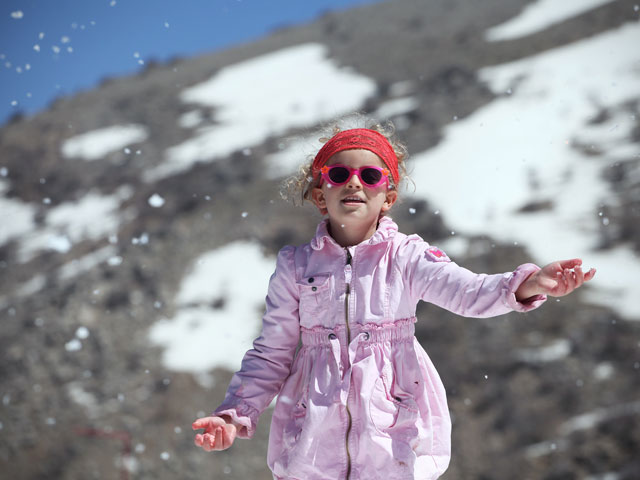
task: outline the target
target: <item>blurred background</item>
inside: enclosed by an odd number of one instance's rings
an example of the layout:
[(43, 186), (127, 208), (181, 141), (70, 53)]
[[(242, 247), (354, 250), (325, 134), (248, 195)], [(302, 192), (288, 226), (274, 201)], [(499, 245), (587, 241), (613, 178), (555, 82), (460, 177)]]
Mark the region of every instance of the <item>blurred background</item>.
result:
[(579, 257), (599, 271), (594, 280), (571, 296), (550, 300), (536, 311), (490, 319), (465, 319), (422, 303), (415, 332), (437, 367), (447, 389), (454, 423), (452, 463), (444, 479), (640, 479), (640, 178), (640, 7), (637, 0), (532, 0), (246, 1), (8, 0), (0, 8), (0, 469), (3, 478), (154, 478), (270, 479), (265, 457), (271, 409), (263, 413), (256, 437), (221, 453), (207, 454), (193, 447), (191, 421), (212, 411), (221, 401), (231, 376), (259, 331), (267, 285), (281, 246), (309, 242), (321, 217), (310, 205), (296, 207), (281, 197), (281, 183), (315, 152), (332, 125), (362, 126), (366, 119), (392, 121), (409, 150), (411, 179), (391, 215), (404, 233), (417, 233), (465, 267), (487, 273), (511, 271), (520, 263)]

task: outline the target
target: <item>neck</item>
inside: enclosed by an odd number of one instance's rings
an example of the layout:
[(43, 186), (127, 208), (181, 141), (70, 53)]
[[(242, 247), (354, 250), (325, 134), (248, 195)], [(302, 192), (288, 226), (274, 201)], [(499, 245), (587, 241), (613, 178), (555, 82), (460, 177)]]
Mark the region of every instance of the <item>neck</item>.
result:
[(350, 223), (341, 224), (338, 222), (334, 222), (329, 218), (329, 232), (332, 237), (340, 246), (345, 247), (356, 245), (372, 237), (376, 231), (378, 226), (378, 222), (377, 218), (372, 224), (348, 224)]

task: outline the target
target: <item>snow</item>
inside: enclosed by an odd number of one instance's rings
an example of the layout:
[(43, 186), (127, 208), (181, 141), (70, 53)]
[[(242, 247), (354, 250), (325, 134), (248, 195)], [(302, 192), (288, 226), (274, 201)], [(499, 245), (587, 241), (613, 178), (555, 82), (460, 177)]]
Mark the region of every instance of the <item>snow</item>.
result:
[(276, 153), (270, 154), (265, 157), (265, 163), (267, 167), (264, 172), (266, 178), (273, 179), (277, 179), (287, 175), (291, 175), (296, 174), (301, 166), (313, 160), (312, 152), (318, 151), (322, 144), (318, 141), (323, 135), (319, 130), (308, 134), (299, 135), (294, 138), (290, 138), (286, 139), (282, 142), (280, 151)]
[(77, 404), (84, 408), (88, 416), (93, 419), (98, 417), (100, 413), (100, 408), (95, 395), (86, 391), (79, 382), (71, 382), (66, 385), (68, 397)]
[(155, 193), (150, 197), (149, 196), (148, 201), (149, 205), (155, 208), (158, 208), (162, 207), (165, 203), (165, 201), (163, 197), (156, 193)]
[(409, 113), (419, 107), (419, 101), (413, 97), (403, 97), (401, 98), (395, 98), (382, 103), (378, 108), (375, 114), (376, 118), (387, 119)]
[(112, 195), (102, 195), (95, 191), (91, 191), (77, 201), (70, 201), (59, 205), (48, 210), (42, 226), (37, 228), (33, 223), (30, 229), (23, 232), (18, 246), (17, 259), (22, 263), (29, 261), (41, 250), (55, 250), (64, 253), (70, 250), (73, 245), (87, 239), (96, 240), (109, 235), (117, 231), (124, 215), (119, 210), (121, 200), (130, 194), (129, 189), (125, 186)]
[(591, 429), (603, 422), (616, 418), (628, 416), (635, 416), (640, 414), (640, 401), (633, 402), (615, 405), (608, 407), (599, 408), (593, 411), (578, 415), (564, 422), (559, 428), (561, 434), (566, 436), (578, 431)]
[(108, 245), (81, 257), (76, 258), (60, 267), (58, 271), (58, 278), (61, 280), (69, 280), (81, 274), (89, 271), (104, 262), (106, 262), (115, 255), (116, 251), (115, 247)]
[[(254, 339), (259, 335), (268, 281), (275, 268), (275, 258), (265, 258), (258, 243), (238, 241), (202, 255), (194, 264), (183, 280), (175, 300), (178, 311), (173, 317), (156, 322), (151, 329), (149, 335), (152, 342), (164, 347), (163, 360), (165, 367), (172, 370), (202, 373), (216, 367), (223, 367), (236, 371), (239, 367), (244, 353), (250, 348)], [(246, 269), (247, 264), (251, 266), (250, 270)], [(213, 305), (218, 300), (220, 305)]]
[(28, 204), (16, 199), (5, 198), (4, 193), (9, 189), (8, 182), (4, 180), (0, 180), (0, 224), (2, 224), (0, 231), (0, 247), (12, 239), (19, 237), (33, 230), (36, 210), (34, 205)]
[[(640, 155), (640, 149), (629, 136), (638, 121), (630, 115), (618, 114), (600, 127), (588, 127), (601, 106), (620, 113), (625, 102), (640, 97), (640, 50), (630, 47), (640, 41), (640, 28), (636, 23), (627, 25), (582, 41), (514, 62), (483, 69), (479, 75), (497, 95), (511, 88), (511, 95), (504, 95), (465, 118), (452, 123), (445, 129), (443, 141), (433, 149), (413, 156), (416, 196), (426, 198), (433, 207), (442, 210), (445, 223), (457, 232), (470, 235), (487, 234), (499, 240), (525, 245), (536, 263), (544, 264), (557, 259), (582, 257), (587, 265), (597, 267), (598, 273), (588, 288), (590, 301), (610, 306), (629, 319), (640, 319), (640, 305), (634, 300), (639, 294), (640, 262), (631, 249), (624, 246), (602, 251), (594, 250), (599, 228), (603, 228), (599, 205), (612, 197), (612, 193), (601, 177), (604, 169), (621, 158)], [(551, 200), (552, 209), (519, 214), (520, 207), (539, 200)], [(601, 145), (605, 153), (593, 156), (573, 146), (577, 143)]]
[(75, 338), (74, 338), (65, 344), (65, 350), (69, 352), (75, 352), (81, 350), (82, 346), (82, 344), (79, 339)]
[(145, 141), (149, 136), (147, 128), (143, 125), (131, 124), (126, 125), (116, 125), (95, 130), (72, 137), (64, 141), (61, 147), (61, 153), (68, 158), (74, 158), (78, 157), (88, 161), (100, 160), (109, 154), (122, 149), (132, 144), (139, 143)]
[(527, 5), (519, 15), (502, 24), (493, 27), (486, 32), (485, 38), (490, 41), (512, 40), (536, 33), (554, 25), (611, 2), (615, 0), (538, 0)]
[(192, 110), (194, 111), (187, 112), (181, 115), (178, 121), (178, 124), (181, 128), (186, 129), (194, 128), (200, 125), (204, 120), (203, 113), (199, 110)]
[[(167, 150), (165, 160), (145, 174), (145, 181), (154, 181), (188, 169), (197, 162), (208, 162), (228, 155), (235, 151), (261, 144), (269, 137), (285, 134), (289, 129), (309, 127), (358, 109), (362, 106), (367, 98), (375, 93), (376, 85), (374, 81), (345, 67), (341, 67), (328, 57), (328, 47), (317, 43), (309, 43), (283, 49), (224, 68), (207, 81), (184, 90), (181, 95), (182, 102), (213, 108), (215, 125), (202, 125), (193, 137)], [(179, 122), (183, 124), (196, 120), (190, 116)]]
[(557, 339), (540, 348), (521, 349), (515, 352), (516, 357), (517, 357), (523, 361), (531, 363), (544, 363), (558, 361), (568, 356), (571, 352), (571, 343), (566, 339)]
[[(284, 138), (280, 143), (278, 152), (265, 156), (265, 163), (267, 167), (264, 173), (266, 178), (272, 179), (276, 179), (296, 174), (302, 166), (313, 161), (313, 157), (322, 145), (321, 138), (331, 136), (331, 130), (318, 128), (290, 137)], [(335, 120), (331, 127), (336, 126), (342, 130), (361, 127), (362, 118), (356, 114), (349, 114)]]

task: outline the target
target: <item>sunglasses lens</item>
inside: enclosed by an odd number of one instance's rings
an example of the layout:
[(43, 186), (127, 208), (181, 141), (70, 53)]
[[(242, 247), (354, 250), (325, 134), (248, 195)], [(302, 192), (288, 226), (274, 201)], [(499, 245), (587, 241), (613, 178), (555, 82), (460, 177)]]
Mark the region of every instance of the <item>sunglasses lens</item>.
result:
[(382, 176), (382, 172), (376, 169), (372, 168), (364, 168), (360, 173), (360, 177), (363, 182), (368, 185), (374, 185), (381, 181)]
[(333, 182), (337, 184), (345, 183), (348, 179), (350, 174), (349, 170), (343, 167), (332, 167), (328, 173), (329, 179)]

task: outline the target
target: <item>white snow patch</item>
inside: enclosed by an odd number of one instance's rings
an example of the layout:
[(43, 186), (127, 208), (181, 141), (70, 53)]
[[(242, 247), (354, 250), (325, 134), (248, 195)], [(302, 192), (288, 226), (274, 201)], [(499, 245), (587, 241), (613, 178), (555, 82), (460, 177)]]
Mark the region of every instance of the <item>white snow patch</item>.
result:
[(356, 110), (361, 107), (366, 99), (375, 93), (376, 85), (374, 81), (347, 68), (338, 66), (328, 55), (328, 48), (321, 44), (309, 43), (280, 50), (224, 68), (207, 81), (182, 91), (181, 98), (184, 102), (213, 107), (215, 125), (201, 127), (193, 138), (171, 148), (166, 153), (165, 160), (152, 170), (145, 172), (145, 181), (152, 181), (187, 170), (197, 162), (208, 162), (246, 148), (261, 144), (267, 137), (281, 135), (290, 129), (308, 127)]
[(559, 428), (561, 435), (568, 435), (576, 431), (592, 429), (599, 424), (606, 421), (621, 417), (630, 416), (635, 416), (640, 414), (640, 401), (635, 401), (629, 403), (621, 404), (599, 409), (573, 417), (562, 424)]
[[(277, 153), (270, 154), (265, 157), (266, 170), (264, 171), (266, 178), (275, 179), (290, 175), (297, 174), (301, 167), (311, 163), (315, 155), (323, 144), (320, 139), (325, 137), (327, 138), (331, 137), (331, 131), (320, 129), (314, 129), (316, 130), (286, 138), (281, 141), (280, 148)], [(361, 127), (362, 119), (358, 114), (354, 115), (347, 115), (335, 121), (335, 125), (342, 130)]]
[(275, 179), (288, 175), (292, 175), (298, 172), (301, 167), (309, 163), (313, 160), (313, 154), (317, 152), (322, 146), (318, 139), (323, 135), (318, 131), (310, 134), (300, 135), (292, 139), (285, 139), (282, 144), (282, 148), (279, 152), (267, 155), (265, 158), (266, 167), (264, 173), (266, 178)]
[(567, 448), (568, 444), (567, 440), (563, 439), (556, 439), (556, 440), (540, 442), (529, 446), (524, 449), (524, 453), (527, 458), (537, 458), (554, 453), (565, 450)]
[(2, 224), (0, 231), (0, 245), (3, 245), (12, 239), (23, 235), (33, 230), (35, 224), (34, 221), (36, 210), (35, 206), (23, 202), (15, 199), (0, 198), (0, 224)]
[(560, 360), (568, 356), (571, 351), (571, 343), (566, 339), (557, 339), (545, 346), (538, 348), (520, 349), (515, 352), (516, 357), (526, 362), (533, 363), (546, 363)]
[(419, 104), (418, 100), (414, 97), (404, 97), (400, 98), (395, 98), (382, 103), (378, 108), (375, 114), (376, 118), (387, 119), (406, 114), (418, 108)]
[(77, 201), (64, 203), (48, 210), (43, 226), (25, 233), (20, 239), (17, 255), (19, 261), (24, 263), (30, 260), (39, 250), (55, 250), (62, 253), (68, 252), (74, 244), (87, 239), (95, 240), (116, 232), (122, 220), (122, 216), (119, 212), (119, 208), (122, 198), (126, 198), (129, 193), (128, 187), (123, 187), (113, 195), (101, 195), (93, 190)]
[(100, 412), (100, 408), (96, 396), (83, 389), (79, 382), (71, 382), (67, 384), (67, 393), (72, 401), (84, 408), (89, 418), (95, 418), (99, 416)]
[(199, 110), (195, 110), (182, 114), (178, 120), (178, 125), (185, 129), (194, 128), (201, 124), (204, 120), (203, 113)]
[[(630, 248), (620, 247), (605, 251), (593, 250), (603, 221), (598, 215), (598, 205), (612, 195), (609, 187), (601, 177), (601, 171), (614, 161), (608, 154), (593, 157), (571, 146), (575, 140), (587, 141), (585, 126), (596, 114), (600, 106), (614, 110), (625, 102), (640, 97), (640, 49), (630, 48), (640, 40), (640, 27), (633, 23), (585, 40), (518, 61), (481, 70), (480, 74), (495, 92), (504, 92), (511, 86), (513, 94), (498, 99), (466, 118), (451, 124), (445, 131), (444, 140), (432, 150), (413, 156), (416, 193), (442, 212), (448, 225), (464, 234), (488, 234), (498, 239), (526, 245), (539, 264), (565, 258), (581, 257), (599, 271), (589, 286), (589, 300), (610, 306), (628, 319), (640, 319), (639, 295), (640, 261)], [(616, 117), (618, 128), (599, 128), (593, 139), (607, 146), (618, 143), (614, 153), (639, 151), (637, 144), (621, 133), (631, 131), (637, 121), (630, 117)], [(546, 199), (553, 202), (552, 209), (526, 214), (516, 211), (526, 204)]]
[(148, 138), (148, 131), (145, 126), (136, 124), (131, 124), (127, 125), (117, 125), (95, 130), (72, 137), (64, 141), (61, 147), (61, 151), (64, 156), (68, 158), (74, 158), (79, 157), (89, 161), (97, 160), (104, 157), (108, 154), (122, 149), (132, 144), (143, 142)]
[(416, 90), (416, 82), (409, 80), (399, 81), (394, 83), (390, 85), (389, 90), (389, 95), (395, 97), (399, 97), (406, 96), (412, 93)]
[(614, 365), (610, 362), (601, 362), (595, 367), (593, 374), (595, 379), (599, 381), (607, 380), (614, 376), (615, 370)]
[(108, 244), (107, 246), (76, 259), (74, 259), (61, 267), (58, 272), (58, 276), (60, 280), (69, 280), (81, 274), (89, 271), (102, 263), (107, 261), (116, 254), (116, 248)]
[(46, 285), (46, 278), (44, 274), (37, 274), (26, 282), (22, 284), (17, 288), (16, 293), (19, 297), (26, 297), (34, 294), (38, 292), (43, 289)]
[[(261, 326), (261, 314), (269, 279), (275, 267), (275, 258), (265, 258), (258, 243), (239, 241), (202, 255), (194, 264), (190, 273), (184, 278), (176, 298), (178, 310), (174, 317), (156, 322), (150, 330), (150, 341), (164, 347), (163, 361), (166, 368), (179, 371), (189, 371), (198, 374), (217, 367), (222, 367), (236, 371), (239, 367), (244, 353), (250, 348), (254, 339), (259, 335)], [(211, 305), (218, 300), (223, 300), (219, 309)]]
[(499, 25), (490, 28), (485, 34), (485, 38), (489, 41), (495, 41), (510, 40), (526, 36), (546, 29), (551, 26), (613, 1), (615, 0), (565, 0), (561, 1), (553, 0), (538, 0), (527, 5), (519, 15)]
[(590, 475), (584, 478), (584, 480), (618, 480), (622, 478), (623, 478), (621, 473), (611, 471), (610, 472), (600, 473), (601, 474)]

